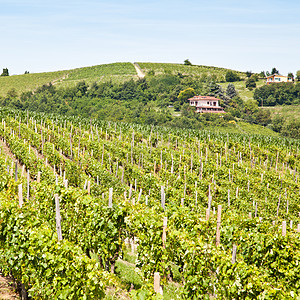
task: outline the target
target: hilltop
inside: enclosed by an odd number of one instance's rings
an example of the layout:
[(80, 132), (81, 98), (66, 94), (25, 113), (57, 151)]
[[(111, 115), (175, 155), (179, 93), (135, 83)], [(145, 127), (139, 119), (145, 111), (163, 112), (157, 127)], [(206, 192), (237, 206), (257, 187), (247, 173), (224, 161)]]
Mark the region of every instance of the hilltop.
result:
[[(138, 80), (138, 75), (133, 64), (128, 62), (124, 63), (115, 63), (92, 66), (66, 70), (52, 72), (34, 73), (19, 75), (0, 77), (0, 96), (5, 96), (10, 90), (15, 89), (18, 95), (24, 92), (33, 90), (45, 84), (51, 83), (56, 86), (66, 87), (67, 86), (74, 86), (79, 82), (83, 80), (89, 84), (96, 82), (104, 82), (111, 81), (114, 83), (121, 83), (131, 79)], [(176, 63), (152, 63), (138, 62), (138, 64), (146, 75), (149, 74), (157, 75), (170, 74), (175, 75), (190, 76), (203, 81), (212, 79), (219, 83), (225, 83), (225, 74), (229, 69), (215, 67), (211, 66), (175, 64)], [(246, 78), (245, 72), (236, 71), (232, 70), (242, 79)]]

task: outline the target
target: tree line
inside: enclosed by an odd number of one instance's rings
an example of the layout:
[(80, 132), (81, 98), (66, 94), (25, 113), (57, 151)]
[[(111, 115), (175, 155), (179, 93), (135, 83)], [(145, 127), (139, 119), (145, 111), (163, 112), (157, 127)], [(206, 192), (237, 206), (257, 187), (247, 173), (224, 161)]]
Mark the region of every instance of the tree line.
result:
[[(204, 129), (208, 126), (230, 126), (231, 121), (243, 120), (249, 123), (256, 124), (273, 128), (271, 116), (268, 110), (259, 109), (259, 103), (258, 99), (244, 101), (240, 98), (232, 82), (224, 89), (211, 78), (186, 76), (179, 73), (175, 75), (167, 74), (153, 76), (148, 74), (144, 79), (126, 81), (122, 83), (115, 83), (111, 81), (89, 84), (83, 81), (72, 87), (58, 87), (51, 84), (44, 85), (34, 91), (25, 92), (20, 95), (13, 89), (8, 92), (6, 96), (0, 98), (0, 105), (12, 107), (24, 110), (71, 115), (102, 120), (119, 121), (168, 126), (173, 127), (197, 129)], [(221, 99), (221, 105), (225, 108), (226, 114), (200, 114), (195, 112), (195, 107), (190, 106), (187, 99), (195, 95), (209, 95)]]

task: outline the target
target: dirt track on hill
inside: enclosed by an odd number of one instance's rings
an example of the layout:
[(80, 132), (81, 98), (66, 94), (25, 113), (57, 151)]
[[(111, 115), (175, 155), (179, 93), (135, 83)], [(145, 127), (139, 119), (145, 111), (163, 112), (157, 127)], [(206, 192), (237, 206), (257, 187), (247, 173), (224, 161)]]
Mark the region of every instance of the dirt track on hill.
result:
[(145, 76), (145, 75), (138, 64), (137, 63), (133, 63), (133, 64), (135, 68), (139, 78), (144, 78)]

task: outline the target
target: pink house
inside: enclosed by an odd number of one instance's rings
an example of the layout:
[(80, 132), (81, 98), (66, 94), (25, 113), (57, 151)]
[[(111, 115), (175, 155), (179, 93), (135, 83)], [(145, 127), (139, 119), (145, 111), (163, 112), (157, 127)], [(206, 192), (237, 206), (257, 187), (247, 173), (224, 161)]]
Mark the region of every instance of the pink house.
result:
[(195, 96), (193, 97), (188, 99), (188, 102), (189, 100), (191, 106), (195, 106), (196, 108), (196, 112), (203, 113), (225, 113), (225, 112), (221, 106), (219, 106), (219, 101), (221, 101), (220, 99), (210, 96)]

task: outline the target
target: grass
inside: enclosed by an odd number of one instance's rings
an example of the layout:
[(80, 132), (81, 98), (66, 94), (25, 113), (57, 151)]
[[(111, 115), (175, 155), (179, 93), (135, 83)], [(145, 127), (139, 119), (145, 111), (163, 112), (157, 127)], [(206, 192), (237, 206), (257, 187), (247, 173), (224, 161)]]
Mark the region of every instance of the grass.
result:
[[(123, 250), (123, 259), (118, 259), (115, 266), (115, 274), (118, 280), (118, 288), (114, 287), (111, 287), (106, 290), (106, 295), (105, 300), (126, 299), (131, 299), (132, 297), (135, 299), (144, 299), (143, 297), (147, 294), (147, 290), (152, 289), (153, 283), (143, 279), (138, 268), (136, 268), (136, 263), (137, 253), (132, 253), (130, 247), (125, 247)], [(169, 281), (162, 283), (164, 292), (163, 299), (169, 300), (176, 299), (181, 299), (182, 283), (182, 278), (176, 265), (172, 265), (172, 272), (174, 277), (174, 281)]]
[[(253, 96), (255, 89), (251, 90), (247, 89), (245, 85), (245, 81), (239, 81), (237, 82), (233, 82), (234, 86), (235, 86), (236, 90), (241, 98), (245, 101), (249, 100), (253, 100)], [(256, 82), (257, 86), (258, 87), (260, 87), (266, 84), (264, 79), (260, 79)], [(227, 82), (225, 83), (219, 83), (222, 87), (225, 91), (229, 83)]]
[(137, 78), (137, 74), (133, 64), (129, 63), (115, 63), (111, 64), (107, 64), (81, 68), (75, 69), (70, 71), (69, 76), (59, 84), (63, 86), (74, 85), (78, 82), (84, 80), (88, 83), (106, 81), (112, 80), (110, 81), (115, 82), (123, 82), (132, 78)]
[[(209, 66), (193, 65), (191, 66), (182, 64), (162, 63), (147, 63), (137, 62), (141, 68), (146, 74), (150, 71), (154, 71), (156, 75), (159, 74), (171, 74), (175, 75), (179, 73), (186, 75), (199, 76), (197, 77), (204, 76), (210, 76), (214, 75), (217, 77), (217, 81), (221, 82), (225, 82), (225, 75), (228, 69), (216, 67)], [(235, 71), (242, 79), (246, 76), (244, 72)]]
[(227, 133), (233, 133), (254, 134), (270, 136), (279, 136), (279, 134), (266, 127), (263, 127), (255, 124), (251, 124), (244, 122), (240, 121), (242, 122), (234, 123), (229, 123), (228, 121), (228, 125), (226, 127), (222, 126), (217, 126), (207, 127), (206, 130), (208, 130), (212, 132)]
[(34, 90), (42, 85), (47, 84), (51, 82), (55, 84), (59, 80), (68, 75), (68, 71), (55, 71), (57, 72), (36, 73), (20, 75), (16, 75), (10, 76), (0, 77), (0, 96), (5, 96), (9, 90), (15, 89), (19, 96), (22, 92)]
[(300, 119), (300, 105), (286, 105), (282, 106), (266, 107), (262, 108), (264, 109), (268, 109), (271, 113), (271, 117), (273, 118), (277, 115), (282, 116), (285, 118), (283, 119), (289, 120)]
[(123, 82), (132, 78), (138, 78), (133, 64), (129, 63), (112, 63), (114, 64), (109, 64), (94, 66), (54, 72), (37, 73), (0, 77), (0, 96), (6, 96), (8, 91), (15, 89), (18, 95), (19, 95), (23, 92), (34, 90), (42, 85), (51, 83), (55, 85), (64, 87), (76, 85), (79, 81), (85, 80), (88, 83), (104, 81), (108, 81), (110, 80), (114, 83)]

